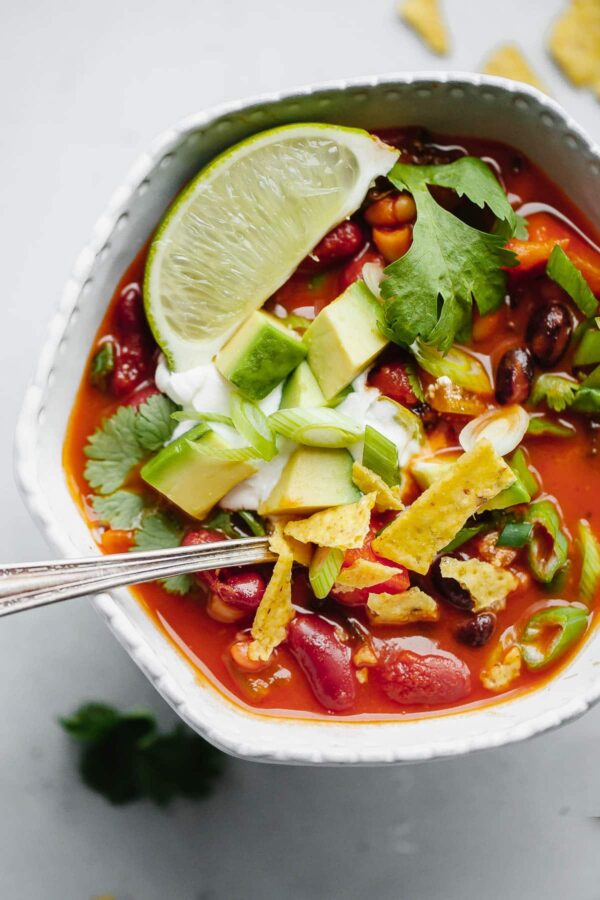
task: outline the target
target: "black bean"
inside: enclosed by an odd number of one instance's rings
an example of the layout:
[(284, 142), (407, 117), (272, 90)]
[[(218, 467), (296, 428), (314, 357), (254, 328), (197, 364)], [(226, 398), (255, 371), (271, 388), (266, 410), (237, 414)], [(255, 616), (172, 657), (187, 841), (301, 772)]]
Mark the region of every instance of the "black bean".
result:
[(495, 393), (497, 401), (502, 404), (518, 404), (523, 403), (529, 398), (533, 377), (533, 361), (531, 353), (527, 348), (519, 347), (506, 351), (499, 362), (496, 373), (496, 384)]
[(459, 626), (455, 633), (458, 640), (467, 645), (474, 647), (479, 647), (485, 645), (491, 637), (494, 631), (496, 623), (496, 618), (494, 614), (490, 612), (481, 612), (476, 615)]
[(472, 601), (470, 593), (462, 587), (456, 579), (445, 577), (441, 574), (441, 557), (438, 557), (431, 566), (430, 573), (430, 577), (433, 585), (445, 601), (456, 607), (463, 610), (472, 610)]
[(547, 303), (535, 309), (528, 322), (526, 333), (526, 340), (536, 362), (543, 367), (549, 367), (555, 365), (562, 357), (566, 351), (571, 337), (573, 326), (572, 318), (568, 308), (563, 303)]

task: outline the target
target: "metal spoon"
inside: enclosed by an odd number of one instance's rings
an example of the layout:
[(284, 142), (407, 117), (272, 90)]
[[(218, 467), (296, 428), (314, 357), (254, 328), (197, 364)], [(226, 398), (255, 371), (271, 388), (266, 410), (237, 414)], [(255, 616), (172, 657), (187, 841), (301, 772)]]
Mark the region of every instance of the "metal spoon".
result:
[(231, 566), (241, 566), (272, 561), (276, 558), (270, 551), (267, 538), (244, 538), (169, 549), (116, 554), (88, 558), (5, 565), (0, 567), (0, 616), (6, 615), (49, 604), (122, 586), (145, 582), (176, 575)]

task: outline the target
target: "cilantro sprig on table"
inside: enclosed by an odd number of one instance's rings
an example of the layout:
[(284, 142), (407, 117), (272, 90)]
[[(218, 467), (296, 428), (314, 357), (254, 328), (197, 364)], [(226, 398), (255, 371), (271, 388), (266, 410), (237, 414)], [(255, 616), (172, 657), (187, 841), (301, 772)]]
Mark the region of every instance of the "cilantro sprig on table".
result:
[(206, 797), (211, 792), (216, 778), (221, 775), (226, 760), (223, 754), (184, 726), (178, 725), (169, 733), (159, 734), (154, 715), (149, 710), (135, 709), (123, 714), (113, 707), (99, 703), (88, 703), (69, 716), (60, 720), (62, 726), (68, 734), (82, 745), (79, 766), (81, 777), (85, 784), (114, 804), (124, 804), (145, 797), (164, 807), (177, 795), (195, 799)]
[[(501, 186), (490, 169), (481, 159), (464, 157), (446, 165), (432, 166), (396, 164), (387, 177), (394, 186), (413, 195), (417, 210), (417, 218), (413, 231), (413, 242), (408, 252), (386, 268), (381, 290), (384, 301), (385, 330), (393, 340), (408, 345), (420, 338), (444, 351), (448, 350), (463, 327), (470, 321), (473, 299), (482, 315), (496, 310), (505, 297), (506, 275), (503, 269), (516, 265), (516, 256), (504, 248), (505, 241), (521, 229), (522, 222), (513, 210)], [(439, 205), (430, 192), (429, 186), (451, 188), (481, 208), (488, 207), (502, 225), (498, 233), (483, 232), (468, 225)]]

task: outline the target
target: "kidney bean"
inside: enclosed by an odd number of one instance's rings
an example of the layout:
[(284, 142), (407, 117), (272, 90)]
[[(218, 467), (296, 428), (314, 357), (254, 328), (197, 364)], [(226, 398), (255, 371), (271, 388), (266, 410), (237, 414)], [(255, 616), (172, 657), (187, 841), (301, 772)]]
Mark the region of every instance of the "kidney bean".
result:
[(496, 618), (494, 614), (489, 612), (481, 612), (457, 627), (455, 634), (457, 639), (467, 645), (474, 647), (479, 647), (485, 645), (491, 637), (494, 631), (496, 623)]
[(250, 570), (229, 575), (225, 578), (217, 591), (223, 600), (237, 608), (253, 612), (259, 605), (265, 592), (266, 586), (265, 581), (259, 573)]
[(144, 403), (153, 396), (160, 394), (160, 392), (153, 383), (136, 389), (127, 399), (127, 405), (131, 406), (136, 409), (137, 409)]
[(287, 643), (305, 675), (316, 698), (326, 709), (337, 712), (347, 711), (354, 705), (356, 693), (356, 684), (351, 661), (351, 650), (339, 640), (332, 625), (319, 616), (313, 615), (298, 615), (291, 622), (288, 630)]
[(445, 577), (441, 575), (441, 557), (438, 557), (431, 566), (429, 574), (433, 585), (445, 601), (458, 608), (464, 610), (471, 610), (473, 605), (470, 593), (462, 587), (456, 579)]
[(454, 702), (468, 695), (471, 689), (470, 673), (465, 663), (450, 653), (421, 655), (397, 645), (394, 641), (386, 641), (379, 654), (379, 665), (373, 669), (374, 675), (380, 686), (390, 699), (402, 705), (443, 704)]
[(573, 326), (571, 315), (568, 308), (563, 303), (548, 303), (535, 309), (528, 322), (526, 333), (526, 340), (536, 362), (543, 367), (549, 367), (555, 365), (562, 357), (566, 351), (571, 337)]
[(118, 329), (123, 336), (127, 336), (141, 331), (146, 328), (146, 323), (142, 299), (142, 292), (139, 284), (135, 283), (131, 283), (122, 290), (116, 305), (115, 312), (115, 320)]
[(366, 239), (362, 229), (357, 223), (346, 220), (330, 231), (313, 250), (310, 256), (313, 264), (324, 267), (333, 264), (356, 254), (366, 244)]
[(528, 399), (533, 379), (533, 361), (531, 353), (528, 348), (517, 347), (507, 350), (502, 356), (497, 368), (495, 394), (497, 401), (502, 404), (522, 404)]
[(369, 376), (368, 381), (369, 385), (377, 388), (383, 394), (404, 406), (411, 408), (418, 406), (421, 402), (415, 393), (410, 381), (406, 365), (400, 361), (385, 363), (374, 370)]

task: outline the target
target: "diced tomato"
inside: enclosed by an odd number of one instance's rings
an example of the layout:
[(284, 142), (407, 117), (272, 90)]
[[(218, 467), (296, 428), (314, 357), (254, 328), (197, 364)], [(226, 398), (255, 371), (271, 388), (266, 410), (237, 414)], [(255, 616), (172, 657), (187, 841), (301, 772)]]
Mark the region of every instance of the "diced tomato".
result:
[(368, 263), (374, 263), (378, 265), (383, 269), (385, 266), (385, 261), (382, 255), (369, 247), (367, 247), (344, 267), (339, 277), (339, 283), (340, 291), (344, 291), (348, 286), (356, 281), (361, 277), (363, 266)]
[(418, 406), (421, 402), (415, 393), (410, 381), (406, 364), (400, 360), (382, 364), (369, 375), (368, 383), (379, 390), (386, 396), (407, 407), (412, 408)]
[(316, 698), (326, 709), (338, 712), (347, 711), (355, 704), (356, 684), (351, 659), (351, 650), (339, 640), (332, 625), (318, 615), (297, 615), (291, 622), (288, 630), (287, 643), (305, 675)]
[(395, 640), (386, 641), (379, 654), (379, 664), (374, 671), (376, 679), (389, 698), (402, 705), (437, 705), (455, 702), (468, 695), (471, 689), (470, 674), (466, 664), (451, 653), (437, 654), (433, 653), (422, 655), (404, 648)]
[(125, 400), (125, 404), (133, 407), (137, 409), (151, 397), (161, 393), (153, 383), (138, 388)]
[(310, 271), (317, 271), (340, 262), (357, 253), (365, 246), (366, 238), (362, 228), (355, 222), (346, 220), (335, 227), (321, 240), (301, 265), (303, 270)]
[(344, 590), (333, 588), (331, 594), (336, 601), (348, 606), (357, 606), (366, 605), (370, 593), (386, 593), (395, 594), (402, 593), (408, 589), (410, 582), (408, 571), (395, 563), (378, 556), (373, 550), (371, 544), (376, 532), (371, 528), (362, 548), (349, 550), (345, 554), (342, 568), (348, 568), (358, 559), (365, 559), (378, 562), (401, 569), (400, 572), (385, 581), (367, 588), (343, 589)]

